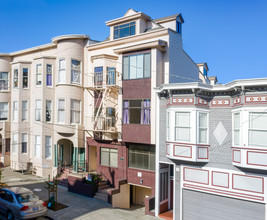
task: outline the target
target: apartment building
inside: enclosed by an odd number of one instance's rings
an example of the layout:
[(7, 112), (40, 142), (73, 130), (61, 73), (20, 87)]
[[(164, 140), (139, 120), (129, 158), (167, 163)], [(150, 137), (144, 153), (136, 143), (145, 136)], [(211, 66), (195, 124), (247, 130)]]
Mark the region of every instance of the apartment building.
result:
[(38, 176), (56, 175), (60, 166), (72, 166), (74, 171), (85, 170), (92, 171), (102, 174), (116, 190), (112, 192), (112, 205), (118, 207), (129, 208), (131, 203), (145, 205), (155, 194), (155, 160), (156, 128), (156, 95), (152, 88), (170, 83), (200, 81), (200, 74), (202, 81), (208, 82), (208, 77), (204, 73), (207, 69), (207, 65), (202, 64), (196, 65), (183, 49), (182, 33), (183, 17), (179, 14), (158, 19), (153, 19), (146, 14), (129, 9), (124, 16), (105, 22), (110, 31), (110, 36), (105, 40), (100, 42), (91, 39), (86, 35), (66, 35), (53, 38), (51, 43), (7, 54), (0, 54), (0, 131), (2, 143), (2, 162), (6, 165), (10, 164), (12, 169), (20, 170), (29, 167), (34, 167)]
[(210, 85), (199, 83), (189, 83), (165, 84), (155, 89), (157, 93), (157, 113), (156, 175), (155, 212), (157, 216), (172, 212), (174, 219), (192, 220), (209, 219), (253, 219), (262, 220), (267, 219), (267, 192), (266, 185), (267, 177), (266, 173), (267, 167), (267, 132), (267, 78), (259, 79), (238, 80), (222, 85)]

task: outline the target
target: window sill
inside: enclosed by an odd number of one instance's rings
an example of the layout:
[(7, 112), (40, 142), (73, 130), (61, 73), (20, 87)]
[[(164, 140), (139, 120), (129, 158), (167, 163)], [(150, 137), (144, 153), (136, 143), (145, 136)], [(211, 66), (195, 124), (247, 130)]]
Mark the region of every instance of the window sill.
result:
[(118, 167), (114, 167), (105, 165), (102, 165), (100, 164), (101, 167), (108, 168), (118, 169)]

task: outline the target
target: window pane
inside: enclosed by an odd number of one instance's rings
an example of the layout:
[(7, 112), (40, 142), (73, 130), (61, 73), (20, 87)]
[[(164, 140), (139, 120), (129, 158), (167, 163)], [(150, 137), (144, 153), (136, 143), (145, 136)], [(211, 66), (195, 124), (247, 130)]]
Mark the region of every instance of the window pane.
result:
[(262, 129), (267, 130), (267, 113), (263, 112), (253, 112), (255, 113), (250, 113), (250, 128), (255, 129)]
[(136, 79), (137, 73), (137, 67), (136, 69), (137, 65), (136, 63), (137, 57), (135, 56), (131, 56), (129, 57), (130, 67), (130, 73), (129, 78), (132, 79)]
[(234, 129), (240, 129), (240, 114), (239, 113), (235, 113), (234, 116)]
[(234, 133), (234, 145), (239, 145), (239, 143), (240, 131), (239, 130), (235, 130)]
[(207, 128), (207, 113), (199, 113), (199, 124), (200, 128)]
[(46, 103), (46, 120), (47, 122), (51, 121), (51, 117), (52, 115), (51, 114), (52, 108), (51, 104), (52, 106), (52, 102), (47, 100)]
[(204, 129), (200, 128), (199, 131), (199, 143), (207, 143), (207, 129)]
[(52, 145), (51, 136), (46, 136), (45, 139), (45, 156), (46, 158), (50, 158), (52, 156), (51, 147)]
[(136, 58), (137, 65), (136, 63), (137, 68), (136, 73), (137, 71), (137, 78), (143, 78), (143, 73), (144, 61), (144, 57), (142, 53), (141, 55), (137, 55)]
[(118, 167), (118, 150), (116, 149), (110, 149), (110, 166), (113, 167)]
[(28, 86), (28, 69), (27, 68), (23, 68), (23, 88), (27, 88)]
[(190, 142), (190, 128), (182, 128), (176, 127), (175, 130), (176, 136), (175, 136), (177, 141), (185, 141)]
[(123, 78), (124, 80), (129, 79), (129, 57), (123, 57)]
[(144, 57), (144, 76), (145, 78), (149, 78), (150, 77), (151, 67), (151, 61), (150, 56), (151, 58), (150, 54), (145, 54)]
[(176, 125), (178, 126), (189, 127), (190, 125), (190, 113), (188, 112), (176, 112)]
[(101, 148), (101, 165), (108, 166), (109, 166), (109, 152), (108, 148)]
[(7, 120), (8, 118), (8, 103), (7, 102), (3, 102), (1, 103), (0, 104), (0, 120)]
[(254, 146), (267, 146), (267, 131), (261, 131), (249, 130), (249, 145)]

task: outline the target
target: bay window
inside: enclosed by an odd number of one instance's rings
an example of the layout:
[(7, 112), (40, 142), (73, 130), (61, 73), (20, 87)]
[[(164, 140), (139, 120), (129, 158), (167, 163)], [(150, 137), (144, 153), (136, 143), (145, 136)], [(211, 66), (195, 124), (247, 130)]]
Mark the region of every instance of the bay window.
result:
[(46, 85), (48, 86), (52, 86), (52, 65), (48, 64), (47, 63), (46, 70)]
[(50, 100), (46, 100), (46, 122), (51, 122), (52, 112), (52, 102)]
[(18, 154), (18, 133), (13, 133), (12, 136), (12, 153), (16, 154), (17, 152)]
[(27, 121), (28, 119), (28, 102), (26, 101), (22, 101), (22, 121)]
[(21, 140), (22, 138), (21, 142), (21, 146), (22, 148), (21, 149), (21, 153), (27, 153), (27, 149), (28, 135), (26, 133), (22, 133), (24, 134), (21, 134)]
[(36, 67), (36, 85), (42, 85), (42, 65), (41, 64), (37, 64)]
[(192, 141), (191, 140), (190, 134), (191, 130), (190, 119), (190, 112), (175, 112), (175, 141), (188, 142)]
[(65, 100), (63, 99), (59, 99), (58, 102), (58, 122), (60, 123), (64, 123), (65, 121)]
[(199, 129), (198, 127), (199, 133), (199, 138), (198, 142), (201, 144), (205, 144), (209, 141), (207, 141), (208, 133), (208, 119), (207, 115), (209, 114), (203, 112), (199, 112)]
[(52, 140), (51, 136), (45, 136), (45, 158), (47, 159), (51, 159), (52, 155), (52, 149), (51, 151), (52, 147)]
[(28, 68), (23, 68), (23, 72), (22, 87), (24, 88), (28, 88)]
[(17, 101), (13, 101), (13, 121), (16, 122), (18, 121), (18, 102)]
[(124, 80), (133, 79), (150, 78), (151, 72), (151, 57), (150, 53), (140, 53), (142, 54), (124, 55), (123, 58), (123, 78)]
[(18, 69), (14, 69), (13, 76), (13, 88), (18, 88)]
[(75, 123), (79, 124), (80, 122), (80, 100), (76, 100), (72, 99), (71, 102), (71, 123)]
[(35, 121), (41, 121), (41, 100), (39, 99), (35, 101)]
[(240, 113), (234, 113), (233, 116), (233, 143), (235, 146), (239, 146), (240, 144)]
[(35, 145), (34, 156), (36, 157), (40, 157), (41, 155), (41, 136), (39, 135), (35, 135), (35, 143), (34, 147)]
[(8, 72), (0, 72), (0, 91), (7, 90), (8, 90)]
[(250, 112), (249, 115), (249, 120), (248, 139), (248, 145), (251, 146), (267, 146), (267, 112)]

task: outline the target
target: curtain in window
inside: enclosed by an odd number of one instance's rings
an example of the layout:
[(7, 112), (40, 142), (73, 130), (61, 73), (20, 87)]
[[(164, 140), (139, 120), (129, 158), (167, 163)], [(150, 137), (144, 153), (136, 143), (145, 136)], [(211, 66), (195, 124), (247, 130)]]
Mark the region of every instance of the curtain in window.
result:
[(129, 124), (129, 101), (124, 101), (123, 104), (123, 124)]
[(150, 124), (150, 100), (144, 100), (142, 101), (141, 112), (141, 124)]
[(52, 74), (47, 74), (47, 86), (52, 86)]

